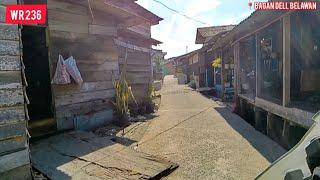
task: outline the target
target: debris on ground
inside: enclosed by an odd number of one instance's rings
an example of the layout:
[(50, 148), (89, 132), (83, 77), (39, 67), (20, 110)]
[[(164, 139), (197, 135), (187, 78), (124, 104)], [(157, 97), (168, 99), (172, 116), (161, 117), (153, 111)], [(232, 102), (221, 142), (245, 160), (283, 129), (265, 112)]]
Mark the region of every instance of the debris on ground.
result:
[(138, 117), (131, 117), (129, 118), (130, 122), (141, 122), (147, 120), (147, 117), (140, 115), (136, 116)]
[(77, 132), (70, 132), (49, 137), (49, 138), (32, 143), (30, 147), (31, 151), (32, 163), (34, 167), (45, 174), (48, 178), (53, 179), (65, 180), (72, 179), (159, 179), (167, 175), (177, 168), (178, 165), (165, 159), (150, 155), (145, 153), (139, 152), (120, 144), (116, 143), (108, 138), (96, 136), (92, 133), (76, 131)]
[(48, 180), (48, 178), (43, 174), (41, 172), (34, 168), (32, 168), (33, 178), (35, 180)]
[(110, 125), (107, 125), (103, 127), (101, 127), (94, 131), (94, 134), (98, 135), (100, 137), (106, 137), (108, 136), (113, 137), (117, 135), (117, 133), (123, 130), (124, 129), (120, 127), (112, 124), (108, 124)]

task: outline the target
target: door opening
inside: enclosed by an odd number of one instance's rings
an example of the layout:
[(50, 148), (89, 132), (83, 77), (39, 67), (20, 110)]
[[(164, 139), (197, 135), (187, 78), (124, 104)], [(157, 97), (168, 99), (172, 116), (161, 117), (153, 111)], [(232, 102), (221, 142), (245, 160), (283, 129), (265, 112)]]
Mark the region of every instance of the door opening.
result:
[(23, 60), (25, 67), (25, 74), (28, 85), (26, 90), (28, 98), (30, 102), (28, 106), (28, 111), (30, 119), (28, 128), (32, 137), (37, 137), (45, 135), (52, 133), (56, 131), (56, 122), (54, 118), (54, 110), (53, 108), (51, 88), (48, 49), (46, 39), (46, 28), (37, 26), (23, 26), (22, 31), (23, 56)]

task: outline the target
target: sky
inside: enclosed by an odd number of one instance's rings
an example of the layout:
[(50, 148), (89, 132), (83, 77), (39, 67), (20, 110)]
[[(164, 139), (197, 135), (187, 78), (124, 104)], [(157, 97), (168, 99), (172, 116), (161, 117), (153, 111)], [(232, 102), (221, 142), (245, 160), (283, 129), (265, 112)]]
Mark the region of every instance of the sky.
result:
[(246, 18), (253, 12), (248, 5), (249, 0), (237, 0), (239, 1), (231, 0), (158, 0), (171, 8), (205, 23), (205, 24), (193, 21), (173, 12), (159, 4), (153, 0), (138, 0), (138, 4), (142, 6), (165, 20), (160, 21), (160, 24), (152, 27), (152, 38), (156, 39), (164, 43), (153, 48), (160, 49), (167, 53), (166, 59), (167, 58), (178, 56), (186, 53), (188, 48), (188, 52), (201, 48), (203, 45), (196, 45), (195, 42), (197, 28), (201, 27), (222, 25), (237, 24)]

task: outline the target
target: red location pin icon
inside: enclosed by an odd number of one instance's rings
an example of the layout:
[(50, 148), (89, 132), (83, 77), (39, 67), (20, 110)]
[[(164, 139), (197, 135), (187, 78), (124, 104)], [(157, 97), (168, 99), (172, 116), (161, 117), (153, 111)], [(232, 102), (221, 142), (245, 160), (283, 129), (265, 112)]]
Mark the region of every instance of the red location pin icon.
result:
[(250, 2), (248, 4), (250, 8), (251, 10), (251, 8), (253, 4), (254, 3)]

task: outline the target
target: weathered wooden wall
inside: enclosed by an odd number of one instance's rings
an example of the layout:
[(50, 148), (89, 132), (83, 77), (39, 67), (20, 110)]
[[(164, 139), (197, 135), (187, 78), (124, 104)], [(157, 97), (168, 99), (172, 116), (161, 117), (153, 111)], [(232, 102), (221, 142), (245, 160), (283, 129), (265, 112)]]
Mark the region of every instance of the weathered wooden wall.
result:
[[(55, 69), (59, 53), (66, 59), (71, 55), (75, 58), (80, 72), (84, 81), (83, 85), (78, 85), (74, 82), (68, 85), (53, 85), (53, 93), (54, 97), (57, 123), (58, 129), (72, 129), (76, 127), (80, 129), (95, 128), (91, 126), (97, 126), (112, 120), (112, 110), (111, 101), (115, 94), (112, 82), (112, 76), (117, 77), (119, 73), (118, 56), (117, 49), (113, 40), (117, 33), (115, 22), (104, 13), (93, 11), (93, 19), (91, 13), (86, 6), (79, 5), (75, 3), (68, 3), (68, 1), (52, 0), (48, 0), (48, 15), (49, 37), (50, 45), (49, 47), (52, 73)], [(94, 122), (97, 118), (102, 120), (94, 124), (87, 124), (91, 127), (82, 127), (87, 125), (82, 122), (78, 122), (82, 119), (90, 119), (91, 117)], [(103, 115), (108, 114), (109, 117), (101, 118), (97, 117), (97, 113)]]
[(118, 47), (119, 53), (119, 63), (121, 71), (125, 63), (125, 58), (126, 52), (127, 51), (127, 70), (126, 68), (128, 82), (131, 87), (135, 97), (138, 101), (143, 100), (143, 99), (148, 91), (148, 86), (152, 79), (151, 74), (151, 57), (150, 53), (143, 52), (134, 50), (128, 48), (126, 51), (125, 47)]
[(27, 130), (27, 120), (25, 112), (25, 84), (21, 75), (24, 70), (21, 61), (22, 55), (20, 30), (17, 25), (8, 25), (4, 23), (5, 17), (5, 7), (7, 3), (16, 3), (16, 0), (2, 0), (0, 3), (0, 179), (31, 179), (28, 141)]

